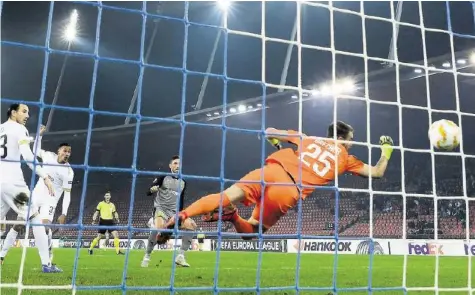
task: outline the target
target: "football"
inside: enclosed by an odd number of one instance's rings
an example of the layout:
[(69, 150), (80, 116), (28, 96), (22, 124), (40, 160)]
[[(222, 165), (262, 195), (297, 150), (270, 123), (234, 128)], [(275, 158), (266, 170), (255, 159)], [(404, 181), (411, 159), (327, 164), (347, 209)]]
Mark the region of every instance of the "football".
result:
[(430, 127), (428, 134), (430, 142), (433, 147), (437, 149), (450, 151), (458, 147), (460, 142), (461, 135), (461, 131), (458, 125), (452, 121), (444, 119), (433, 122)]

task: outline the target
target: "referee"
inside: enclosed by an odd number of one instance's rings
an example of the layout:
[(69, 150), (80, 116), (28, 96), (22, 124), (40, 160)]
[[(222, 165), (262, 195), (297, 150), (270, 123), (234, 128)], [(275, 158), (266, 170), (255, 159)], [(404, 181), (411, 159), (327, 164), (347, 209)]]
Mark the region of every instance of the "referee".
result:
[(120, 251), (119, 246), (119, 239), (117, 230), (111, 226), (115, 226), (114, 217), (117, 223), (119, 223), (119, 217), (114, 204), (110, 201), (111, 197), (111, 193), (107, 191), (104, 197), (104, 201), (99, 202), (97, 206), (96, 210), (92, 218), (93, 220), (93, 225), (96, 221), (99, 215), (99, 226), (109, 226), (109, 228), (99, 228), (97, 236), (92, 242), (88, 251), (91, 256), (93, 253), (93, 249), (99, 242), (106, 232), (111, 233), (114, 238), (114, 245), (117, 255), (125, 253)]

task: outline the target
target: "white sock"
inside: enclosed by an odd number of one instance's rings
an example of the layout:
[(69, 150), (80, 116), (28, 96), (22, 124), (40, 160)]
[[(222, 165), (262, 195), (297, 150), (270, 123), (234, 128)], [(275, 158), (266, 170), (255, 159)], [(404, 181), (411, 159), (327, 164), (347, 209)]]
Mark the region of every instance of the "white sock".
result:
[(47, 233), (48, 239), (48, 248), (51, 249), (52, 249), (52, 232), (51, 228), (49, 228)]
[[(34, 235), (36, 247), (38, 248), (39, 254), (41, 261), (42, 265), (46, 265), (50, 266), (51, 264), (50, 255), (49, 257), (48, 236), (44, 226), (32, 226), (32, 230)], [(36, 220), (31, 223), (35, 223), (40, 224), (41, 222), (40, 220)]]
[(3, 246), (0, 252), (0, 257), (4, 258), (7, 254), (8, 250), (13, 246), (16, 240), (18, 234), (19, 233), (12, 228), (11, 228), (6, 237), (4, 241)]

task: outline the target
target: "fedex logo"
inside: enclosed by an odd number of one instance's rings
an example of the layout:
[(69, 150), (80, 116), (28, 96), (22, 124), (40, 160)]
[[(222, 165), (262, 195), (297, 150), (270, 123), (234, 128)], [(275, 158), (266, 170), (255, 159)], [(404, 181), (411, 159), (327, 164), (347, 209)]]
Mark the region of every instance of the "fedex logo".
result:
[(475, 256), (475, 245), (464, 244), (465, 255), (469, 255), (470, 252), (470, 255)]
[(408, 247), (409, 254), (420, 255), (434, 255), (438, 254), (440, 255), (444, 255), (443, 249), (443, 245), (439, 245), (430, 243), (420, 244), (414, 243), (410, 243), (409, 242)]

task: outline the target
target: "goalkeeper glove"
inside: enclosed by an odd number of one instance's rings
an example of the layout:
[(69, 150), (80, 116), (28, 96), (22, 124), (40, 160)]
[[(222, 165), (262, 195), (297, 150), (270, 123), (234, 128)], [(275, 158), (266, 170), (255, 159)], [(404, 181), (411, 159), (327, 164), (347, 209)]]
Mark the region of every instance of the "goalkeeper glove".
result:
[(280, 150), (282, 147), (282, 146), (279, 140), (274, 138), (268, 138), (268, 140), (267, 138), (268, 142), (272, 144), (272, 147), (273, 145), (276, 149)]
[(389, 160), (393, 151), (393, 141), (391, 137), (389, 136), (381, 136), (380, 139), (379, 143), (381, 146), (381, 150), (383, 155)]

